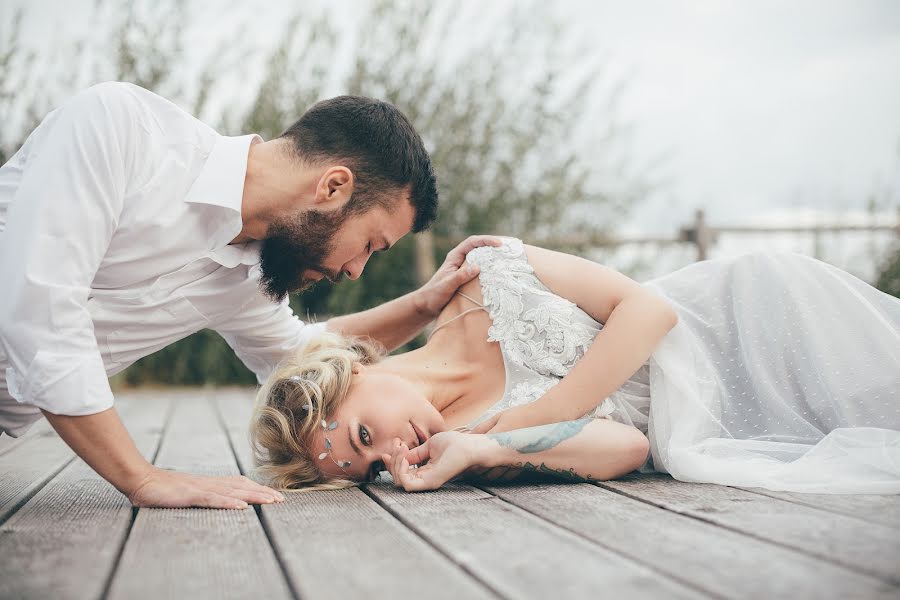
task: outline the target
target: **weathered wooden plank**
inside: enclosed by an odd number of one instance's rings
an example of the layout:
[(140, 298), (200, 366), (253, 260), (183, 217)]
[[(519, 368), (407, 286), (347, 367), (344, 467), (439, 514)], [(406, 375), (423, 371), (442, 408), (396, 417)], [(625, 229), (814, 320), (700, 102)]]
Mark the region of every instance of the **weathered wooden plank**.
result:
[[(76, 459), (49, 482), (21, 509), (0, 528), (0, 598), (33, 598), (76, 599), (101, 597), (111, 574), (132, 521), (132, 509), (128, 500), (80, 459)], [(133, 436), (141, 452), (151, 460), (159, 439), (159, 434), (139, 432)]]
[(774, 542), (881, 578), (894, 584), (900, 584), (900, 536), (895, 529), (855, 518), (725, 486), (677, 482), (667, 475), (632, 475), (619, 480), (603, 483), (602, 486), (680, 514), (684, 514), (765, 540)]
[[(55, 432), (46, 420), (41, 420), (34, 425), (20, 441), (0, 456), (0, 524), (7, 519), (49, 481), (76, 457), (60, 437)], [(121, 400), (117, 398), (117, 410), (127, 426), (154, 427), (158, 430), (161, 426), (163, 413), (154, 402), (139, 402), (129, 394), (123, 394)], [(144, 411), (151, 411), (150, 415), (159, 415), (156, 421), (144, 419)]]
[(786, 548), (660, 508), (593, 485), (540, 484), (533, 485), (493, 486), (484, 488), (506, 501), (580, 535), (615, 552), (651, 566), (660, 573), (719, 597), (755, 599), (762, 598), (896, 598), (898, 589), (885, 582)]
[[(408, 529), (358, 488), (287, 494), (285, 504), (261, 506), (261, 518), (293, 587), (302, 598), (394, 598), (409, 597), (414, 593), (436, 599), (493, 598), (493, 594)], [(252, 475), (252, 458), (246, 434), (252, 398), (245, 390), (222, 390), (216, 394), (215, 403), (228, 430), (243, 474)]]
[[(288, 598), (292, 595), (254, 510), (139, 509), (109, 591), (109, 598), (162, 597), (218, 598), (225, 597), (241, 598), (245, 597)], [(199, 390), (196, 395), (178, 398), (169, 424), (165, 432), (155, 464), (163, 468), (219, 475), (238, 474), (237, 466), (224, 432), (206, 398)]]
[(16, 445), (24, 441), (24, 437), (14, 438), (5, 434), (0, 434), (0, 456), (6, 451), (10, 449)]
[(30, 436), (24, 441), (0, 456), (0, 524), (6, 520), (70, 462), (76, 457), (69, 447), (51, 430), (38, 435)]
[(757, 488), (740, 488), (752, 492), (816, 508), (850, 516), (870, 522), (895, 528), (900, 528), (900, 495), (850, 495), (828, 494), (809, 494), (774, 491)]
[(28, 431), (17, 439), (7, 435), (0, 435), (0, 455), (1, 455), (32, 437), (38, 436), (48, 432), (52, 431), (52, 428), (44, 418), (34, 423)]
[(454, 484), (433, 492), (410, 494), (394, 487), (389, 481), (368, 485), (368, 491), (401, 520), (452, 560), (505, 598), (580, 598), (624, 595), (630, 598), (695, 598), (708, 596), (698, 590), (689, 588), (654, 571), (643, 557), (626, 558), (533, 515), (481, 490)]

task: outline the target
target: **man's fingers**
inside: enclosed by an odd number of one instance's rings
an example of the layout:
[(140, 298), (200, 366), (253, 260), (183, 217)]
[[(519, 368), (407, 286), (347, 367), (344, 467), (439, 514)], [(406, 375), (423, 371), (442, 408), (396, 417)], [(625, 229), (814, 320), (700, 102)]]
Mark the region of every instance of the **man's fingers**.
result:
[(280, 501), (284, 500), (283, 494), (271, 488), (260, 484), (244, 476), (236, 476), (228, 478), (230, 486), (239, 489), (258, 492), (258, 493), (267, 494), (274, 497)]
[(454, 286), (459, 287), (475, 278), (479, 274), (480, 270), (478, 266), (473, 264), (469, 264), (458, 269), (454, 275), (455, 279)]
[(475, 236), (470, 236), (458, 245), (457, 249), (461, 250), (464, 254), (468, 254), (468, 252), (475, 248), (483, 246), (500, 246), (503, 242), (495, 236), (485, 235), (473, 235)]
[(448, 254), (447, 259), (456, 264), (462, 264), (465, 257), (470, 251), (478, 247), (485, 246), (500, 246), (502, 241), (494, 236), (479, 235), (469, 237), (459, 244)]
[(274, 494), (266, 492), (236, 488), (221, 490), (219, 493), (238, 499), (250, 504), (270, 504), (278, 501)]
[(249, 505), (242, 500), (214, 492), (205, 492), (196, 497), (192, 503), (193, 506), (208, 508), (229, 509), (246, 509)]

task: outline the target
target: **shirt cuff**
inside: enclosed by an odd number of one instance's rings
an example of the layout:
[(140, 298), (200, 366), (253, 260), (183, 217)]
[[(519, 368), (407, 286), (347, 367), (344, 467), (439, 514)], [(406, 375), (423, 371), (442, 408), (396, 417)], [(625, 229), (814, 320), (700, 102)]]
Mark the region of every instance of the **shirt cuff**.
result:
[(326, 332), (327, 330), (327, 322), (328, 321), (310, 324), (306, 324), (303, 329), (301, 337), (303, 344)]
[(91, 355), (73, 355), (40, 350), (35, 356), (28, 368), (26, 375), (22, 377), (12, 368), (7, 368), (6, 375), (9, 394), (19, 403), (32, 405), (54, 414), (73, 416), (80, 416), (94, 414), (113, 407), (113, 396), (102, 359), (98, 353)]

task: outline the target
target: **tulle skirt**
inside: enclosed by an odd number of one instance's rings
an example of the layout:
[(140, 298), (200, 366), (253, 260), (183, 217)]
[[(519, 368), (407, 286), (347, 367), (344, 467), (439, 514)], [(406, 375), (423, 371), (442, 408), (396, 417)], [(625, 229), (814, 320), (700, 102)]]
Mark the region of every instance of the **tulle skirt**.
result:
[[(649, 408), (645, 426), (651, 445), (652, 466), (680, 480), (816, 493), (900, 493), (900, 299), (888, 296), (842, 270), (803, 255), (778, 253), (700, 262), (645, 284), (670, 300), (679, 314), (679, 322), (656, 349), (641, 375), (648, 379)], [(637, 379), (610, 398), (624, 410), (640, 407), (643, 381)]]

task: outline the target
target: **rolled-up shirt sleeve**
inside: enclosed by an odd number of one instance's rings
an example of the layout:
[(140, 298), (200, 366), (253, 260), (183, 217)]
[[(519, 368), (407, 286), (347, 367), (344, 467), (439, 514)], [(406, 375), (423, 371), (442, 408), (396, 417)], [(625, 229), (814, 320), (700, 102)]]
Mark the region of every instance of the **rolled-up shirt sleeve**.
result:
[(232, 348), (243, 363), (256, 375), (258, 382), (262, 384), (278, 363), (290, 352), (326, 330), (327, 323), (305, 323), (293, 314), (287, 300), (279, 304), (271, 302), (261, 294), (257, 294), (253, 300), (243, 307), (238, 316), (227, 323), (214, 328)]
[(6, 229), (0, 237), (0, 280), (4, 289), (0, 297), (0, 344), (9, 364), (5, 374), (10, 395), (17, 400), (60, 415), (88, 415), (111, 408), (113, 398), (95, 336), (93, 324), (87, 305), (92, 281), (106, 252), (123, 208), (131, 150), (129, 144), (134, 115), (129, 112), (131, 106), (120, 84), (107, 83), (89, 88), (46, 117), (26, 142), (21, 157), (21, 176), (8, 211)]

